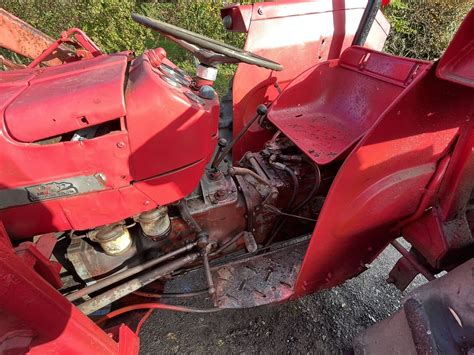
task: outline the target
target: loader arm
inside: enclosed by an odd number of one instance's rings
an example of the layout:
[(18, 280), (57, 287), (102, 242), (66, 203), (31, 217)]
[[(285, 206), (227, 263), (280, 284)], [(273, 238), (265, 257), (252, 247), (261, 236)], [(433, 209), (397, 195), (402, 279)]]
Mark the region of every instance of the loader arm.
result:
[[(25, 57), (33, 59), (39, 56), (42, 52), (53, 44), (55, 40), (34, 27), (11, 14), (2, 8), (0, 8), (0, 47), (9, 50)], [(71, 51), (61, 45), (57, 50), (52, 53), (43, 64), (50, 66), (62, 64), (62, 62), (70, 56)]]

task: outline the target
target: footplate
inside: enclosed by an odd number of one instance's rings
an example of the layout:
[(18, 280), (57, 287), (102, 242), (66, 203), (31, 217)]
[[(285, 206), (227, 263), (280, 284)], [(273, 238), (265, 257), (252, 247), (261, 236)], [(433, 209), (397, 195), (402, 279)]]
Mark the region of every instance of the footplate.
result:
[(290, 249), (286, 249), (232, 263), (212, 269), (212, 274), (215, 285), (216, 292), (215, 297), (215, 306), (221, 308), (245, 308), (258, 306), (276, 302), (282, 301), (290, 297), (293, 292), (293, 287), (308, 245), (305, 243), (302, 245), (296, 246)]

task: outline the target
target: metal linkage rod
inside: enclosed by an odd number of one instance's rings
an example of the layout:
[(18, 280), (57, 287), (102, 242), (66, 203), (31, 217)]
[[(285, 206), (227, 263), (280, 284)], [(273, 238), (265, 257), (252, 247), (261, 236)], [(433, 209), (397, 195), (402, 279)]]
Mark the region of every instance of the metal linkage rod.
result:
[(427, 269), (418, 262), (412, 254), (401, 245), (398, 241), (394, 240), (391, 243), (394, 248), (403, 255), (408, 262), (419, 272), (428, 280), (431, 281), (436, 279), (436, 277), (430, 273)]
[(174, 271), (192, 263), (202, 256), (200, 253), (192, 253), (172, 261), (148, 272), (140, 275), (101, 294), (79, 305), (78, 307), (84, 314), (88, 315), (139, 289), (151, 283), (160, 278), (170, 274)]
[(83, 288), (71, 294), (66, 297), (69, 301), (74, 301), (84, 296), (89, 294), (100, 290), (104, 288), (136, 274), (147, 269), (181, 254), (190, 250), (198, 244), (195, 242), (175, 250), (174, 251), (159, 257), (146, 262), (142, 264), (126, 270), (106, 278), (95, 283), (89, 286)]

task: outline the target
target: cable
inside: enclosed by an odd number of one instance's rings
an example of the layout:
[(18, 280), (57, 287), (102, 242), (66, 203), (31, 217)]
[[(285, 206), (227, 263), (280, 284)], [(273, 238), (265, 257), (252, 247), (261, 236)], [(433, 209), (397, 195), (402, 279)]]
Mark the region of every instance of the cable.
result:
[[(319, 189), (321, 181), (321, 173), (319, 167), (311, 162), (305, 159), (313, 168), (315, 172), (315, 182), (311, 191), (309, 195), (299, 204), (295, 208), (291, 209), (293, 203), (297, 192), (299, 188), (297, 177), (291, 169), (285, 166), (284, 170), (288, 172), (292, 178), (294, 187), (292, 199), (291, 197), (290, 202), (292, 203), (289, 203), (287, 209), (290, 215), (296, 212), (310, 201), (314, 196)], [(269, 239), (265, 244), (267, 246), (271, 244), (276, 236), (280, 232), (284, 225), (287, 219), (287, 215), (278, 222), (273, 230)]]
[(136, 329), (135, 332), (136, 335), (139, 335), (140, 331), (142, 327), (146, 321), (150, 317), (154, 310), (155, 309), (149, 309), (146, 313), (141, 319), (138, 324)]
[(313, 162), (306, 159), (304, 159), (313, 169), (315, 173), (315, 181), (312, 189), (310, 193), (305, 200), (304, 200), (291, 211), (291, 213), (295, 213), (296, 212), (308, 203), (314, 196), (319, 189), (321, 182), (321, 173), (318, 165), (313, 163)]
[(283, 212), (276, 207), (272, 205), (266, 204), (264, 204), (263, 207), (277, 214), (288, 217), (304, 220), (312, 222), (316, 222), (318, 220), (310, 218), (302, 216), (291, 214)]
[[(291, 212), (291, 208), (296, 198), (299, 188), (299, 184), (298, 179), (296, 175), (293, 170), (289, 168), (284, 164), (276, 162), (275, 161), (277, 157), (276, 155), (272, 155), (269, 159), (269, 163), (278, 169), (285, 171), (289, 174), (293, 181), (293, 190), (292, 195), (289, 201), (285, 210), (288, 212)], [(286, 221), (287, 217), (283, 217), (278, 223), (274, 225), (269, 239), (265, 244), (267, 247), (272, 242), (283, 226), (285, 221)]]
[(132, 311), (145, 309), (150, 310), (158, 309), (189, 313), (212, 313), (224, 310), (220, 308), (213, 308), (203, 309), (188, 307), (179, 306), (159, 303), (144, 303), (140, 304), (136, 304), (124, 307), (113, 311), (102, 317), (95, 322), (98, 326), (106, 321), (118, 316)]
[(287, 209), (289, 212), (294, 203), (299, 189), (299, 184), (298, 179), (296, 175), (293, 171), (293, 170), (285, 166), (284, 170), (290, 175), (293, 181), (293, 192), (288, 204), (288, 205)]

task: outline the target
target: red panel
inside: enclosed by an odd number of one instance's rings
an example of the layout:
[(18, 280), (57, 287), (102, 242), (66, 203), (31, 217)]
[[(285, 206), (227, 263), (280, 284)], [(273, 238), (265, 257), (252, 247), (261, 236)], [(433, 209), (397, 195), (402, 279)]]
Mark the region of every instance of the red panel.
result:
[[(466, 205), (468, 204), (474, 189), (474, 112), (472, 109), (472, 104), (474, 100), (474, 90), (470, 90), (471, 94), (471, 102), (465, 104), (466, 109), (465, 120), (465, 127), (460, 135), (458, 144), (453, 153), (453, 158), (449, 169), (446, 174), (446, 177), (441, 186), (439, 196), (439, 205), (441, 209), (441, 220), (450, 220), (455, 218), (460, 214), (465, 212)], [(471, 106), (471, 111), (468, 110)]]
[(437, 209), (432, 208), (421, 217), (403, 228), (403, 235), (417, 251), (421, 253), (426, 260), (434, 267), (439, 267), (439, 261), (447, 252), (449, 248), (444, 238), (442, 223), (438, 215)]
[(474, 101), (473, 92), (461, 86), (437, 79), (432, 68), (426, 75), (420, 75), (377, 121), (375, 125), (345, 161), (332, 185), (319, 218), (296, 284), (296, 293), (300, 294), (334, 286), (363, 271), (366, 264), (373, 260), (391, 239), (399, 235), (399, 220), (414, 213), (441, 158), (449, 153), (460, 132), (471, 129), (470, 120), (466, 120), (466, 114), (474, 112)]
[(61, 199), (45, 201), (24, 206), (14, 207), (0, 210), (0, 219), (3, 220), (6, 228), (13, 239), (27, 238), (39, 234), (47, 233), (53, 231), (61, 231), (73, 229), (78, 230), (83, 230), (110, 223), (115, 222), (155, 207), (158, 203), (132, 185), (121, 189), (114, 189)]
[(359, 47), (351, 47), (342, 54), (341, 59), (322, 63), (308, 70), (292, 82), (281, 96), (273, 104), (267, 118), (318, 164), (328, 164), (344, 155), (367, 131), (381, 114), (404, 89), (408, 85), (410, 76), (415, 70), (419, 73), (429, 67), (429, 63), (387, 55)]
[(83, 230), (110, 223), (135, 215), (143, 211), (151, 209), (158, 204), (133, 186), (129, 187), (87, 194), (80, 196), (55, 201), (60, 204), (72, 228), (76, 230)]
[[(129, 137), (132, 152), (130, 161), (135, 181), (147, 179), (191, 165), (201, 160), (209, 161), (216, 145), (219, 111), (219, 104), (217, 96), (212, 100), (203, 100), (203, 104), (199, 104), (192, 101), (184, 94), (191, 89), (184, 87), (173, 87), (166, 83), (160, 76), (160, 72), (152, 67), (147, 57), (143, 56), (135, 60), (131, 70), (126, 94), (127, 114), (127, 128), (130, 133)], [(196, 174), (192, 173), (185, 178), (195, 181), (202, 175), (203, 169)], [(164, 195), (162, 199), (170, 199)]]
[[(465, 122), (459, 137), (451, 160), (441, 185), (434, 198), (434, 207), (424, 212), (419, 219), (403, 226), (403, 235), (427, 260), (432, 266), (438, 268), (453, 267), (470, 255), (467, 251), (474, 243), (474, 239), (472, 229), (474, 225), (469, 219), (469, 215), (466, 216), (466, 208), (471, 204), (474, 188), (474, 121), (470, 119)], [(474, 100), (474, 90), (466, 87), (466, 91), (471, 91), (471, 100)], [(467, 116), (473, 105), (465, 104)]]
[(113, 340), (42, 278), (30, 267), (23, 262), (13, 251), (8, 242), (8, 238), (0, 222), (0, 313), (3, 320), (8, 316), (9, 322), (0, 322), (0, 331), (3, 341), (7, 339), (12, 353), (22, 353), (29, 349), (30, 354), (57, 354), (61, 353), (74, 354), (114, 354), (119, 352), (119, 346)]
[[(195, 189), (213, 153), (217, 138), (217, 123), (219, 115), (218, 97), (197, 104), (184, 94), (192, 91), (189, 87), (171, 87), (159, 76), (163, 73), (152, 67), (144, 55), (135, 60), (130, 74), (126, 92), (127, 114), (122, 120), (122, 130), (84, 141), (72, 141), (43, 145), (17, 142), (9, 135), (2, 119), (0, 125), (0, 190), (29, 186), (75, 176), (89, 176), (101, 173), (105, 178), (105, 191), (90, 193), (7, 208), (0, 210), (0, 219), (5, 220), (6, 228), (13, 238), (25, 238), (36, 234), (73, 229), (82, 230), (114, 222), (153, 208), (159, 203), (164, 204), (179, 200)], [(44, 86), (45, 92), (38, 93), (38, 104), (31, 103), (31, 108), (40, 112), (61, 112), (66, 115), (84, 109), (97, 119), (124, 114), (123, 89), (125, 55), (111, 56), (111, 63), (88, 65), (81, 62), (40, 70), (31, 87)], [(30, 108), (23, 106), (30, 88), (22, 93), (33, 72), (28, 69), (23, 71), (9, 72), (0, 75), (0, 113), (5, 106), (20, 107), (28, 114)], [(76, 83), (76, 66), (83, 69), (77, 72), (83, 82), (79, 83), (76, 94), (80, 93), (86, 99), (97, 98), (98, 102), (72, 102), (72, 83)], [(20, 116), (15, 117), (15, 124), (21, 124), (33, 129), (34, 124), (25, 123)], [(58, 100), (49, 111), (41, 105), (51, 100)], [(111, 93), (101, 79), (105, 74), (110, 79)], [(64, 116), (66, 126), (75, 124), (75, 118)], [(83, 61), (90, 64), (105, 57)], [(117, 78), (109, 77), (114, 72)], [(45, 89), (54, 88), (53, 93)], [(109, 107), (108, 115), (103, 111)]]
[(133, 186), (161, 205), (172, 203), (193, 192), (198, 185), (208, 160), (203, 160), (167, 174), (164, 174), (154, 178), (145, 180), (134, 184)]
[(230, 27), (227, 28), (227, 30), (235, 32), (247, 32), (249, 29), (252, 14), (253, 6), (251, 5), (239, 5), (231, 4), (221, 9), (221, 17), (229, 16), (232, 20)]
[[(2, 72), (0, 76), (0, 86), (2, 89), (7, 86), (18, 85), (26, 86), (27, 82), (34, 76), (34, 71), (30, 70), (22, 69), (24, 70), (14, 70)], [(0, 100), (0, 107), (3, 108), (8, 103), (4, 97)]]
[[(270, 102), (278, 96), (278, 91), (273, 85), (277, 82), (282, 91), (298, 75), (307, 69), (325, 60), (338, 58), (341, 52), (350, 45), (367, 2), (366, 0), (356, 0), (348, 1), (339, 0), (335, 1), (289, 1), (258, 3), (253, 5), (245, 49), (273, 60), (283, 65), (283, 71), (276, 72), (240, 63), (233, 82), (233, 99), (234, 107), (233, 126), (234, 134), (239, 131), (255, 114), (256, 107), (260, 104)], [(238, 159), (248, 150), (257, 151), (270, 136), (257, 125), (253, 125), (247, 133), (233, 148), (234, 161)], [(389, 27), (383, 15), (379, 13), (367, 41), (367, 46), (378, 50), (382, 49)], [(247, 18), (248, 6), (241, 11), (225, 9), (222, 15), (231, 14), (238, 25), (240, 18)]]
[(461, 26), (458, 30), (446, 51), (440, 60), (437, 70), (437, 77), (474, 88), (474, 40), (473, 36), (474, 30), (474, 9), (471, 10), (464, 20)]
[(45, 69), (34, 70), (35, 77), (30, 80), (28, 88), (5, 110), (4, 117), (8, 131), (13, 138), (22, 142), (32, 142), (69, 132), (117, 118), (125, 115), (125, 109), (123, 93), (125, 72), (127, 61), (127, 54), (116, 54), (99, 57)]

